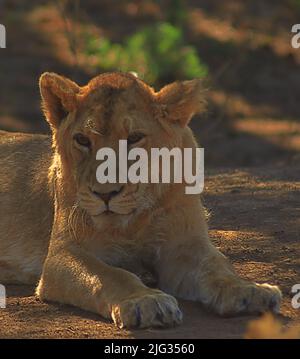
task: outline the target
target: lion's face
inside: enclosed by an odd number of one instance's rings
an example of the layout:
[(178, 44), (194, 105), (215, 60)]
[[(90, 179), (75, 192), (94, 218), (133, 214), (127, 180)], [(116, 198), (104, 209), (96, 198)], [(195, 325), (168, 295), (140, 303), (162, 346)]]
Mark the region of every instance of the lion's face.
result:
[(120, 93), (107, 92), (106, 90), (100, 89), (88, 97), (78, 110), (75, 121), (72, 121), (68, 135), (68, 141), (72, 142), (69, 158), (72, 162), (77, 185), (78, 204), (90, 214), (94, 220), (101, 220), (102, 216), (125, 215), (130, 215), (135, 212), (151, 208), (157, 199), (157, 193), (152, 190), (152, 184), (111, 183), (99, 184), (96, 178), (96, 170), (102, 161), (96, 160), (96, 154), (99, 149), (106, 147), (114, 150), (116, 154), (116, 163), (115, 172), (119, 174), (119, 140), (127, 140), (128, 150), (135, 147), (144, 148), (150, 154), (151, 147), (164, 147), (171, 141), (165, 133), (164, 129), (156, 119), (149, 103), (145, 103), (142, 97), (137, 94), (131, 96), (131, 89)]
[[(182, 147), (183, 137), (186, 132), (185, 123), (179, 122), (187, 119), (182, 109), (181, 113), (172, 112), (176, 119), (172, 119), (168, 103), (171, 89), (167, 87), (164, 95), (163, 90), (157, 94), (141, 81), (130, 75), (124, 74), (111, 74), (99, 76), (93, 80), (85, 87), (80, 88), (74, 83), (57, 75), (45, 73), (41, 79), (41, 90), (46, 116), (52, 128), (56, 147), (69, 178), (72, 178), (77, 205), (90, 215), (96, 225), (100, 225), (103, 221), (119, 219), (125, 219), (137, 213), (153, 208), (168, 188), (168, 184), (142, 183), (135, 184), (129, 183), (119, 183), (118, 174), (121, 160), (119, 150), (119, 140), (127, 140), (128, 151), (135, 147), (143, 148), (147, 151), (149, 159), (151, 148), (174, 147)], [(100, 184), (96, 177), (96, 171), (101, 162), (95, 158), (98, 150), (105, 147), (114, 150), (116, 155), (116, 166), (117, 182)], [(177, 92), (178, 105), (183, 105), (182, 100)], [(174, 93), (171, 101), (177, 100)], [(193, 113), (188, 113), (189, 119)], [(148, 172), (151, 173), (149, 160), (149, 167)], [(129, 160), (127, 167), (131, 165)]]

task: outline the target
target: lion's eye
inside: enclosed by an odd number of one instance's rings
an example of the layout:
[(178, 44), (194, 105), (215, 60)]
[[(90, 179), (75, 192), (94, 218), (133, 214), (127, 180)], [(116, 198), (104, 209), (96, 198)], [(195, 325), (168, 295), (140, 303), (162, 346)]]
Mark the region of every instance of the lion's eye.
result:
[(130, 145), (135, 144), (139, 142), (144, 138), (145, 138), (145, 134), (144, 134), (140, 132), (136, 132), (134, 133), (133, 133), (129, 135), (127, 141), (129, 146)]
[(74, 137), (74, 139), (79, 145), (84, 147), (89, 148), (91, 147), (91, 142), (89, 138), (81, 134), (76, 134)]

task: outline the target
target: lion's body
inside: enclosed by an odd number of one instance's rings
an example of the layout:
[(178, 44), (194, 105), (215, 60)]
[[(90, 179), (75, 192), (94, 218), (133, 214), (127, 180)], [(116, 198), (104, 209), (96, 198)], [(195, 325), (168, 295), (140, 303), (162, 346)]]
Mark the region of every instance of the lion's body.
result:
[(48, 171), (51, 161), (51, 138), (47, 136), (9, 133), (0, 130), (0, 214), (0, 279), (0, 283), (14, 282), (36, 284), (41, 274), (43, 263), (47, 254), (53, 220), (53, 199), (48, 184)]
[[(174, 296), (201, 302), (221, 314), (230, 314), (279, 308), (281, 294), (277, 287), (246, 282), (237, 276), (225, 257), (209, 241), (205, 212), (199, 194), (185, 195), (185, 182), (168, 184), (98, 183), (95, 174), (99, 163), (96, 159), (97, 149), (105, 147), (116, 149), (120, 139), (128, 139), (134, 148), (137, 143), (149, 153), (152, 148), (196, 148), (197, 144), (190, 129), (187, 125), (193, 114), (201, 110), (201, 93), (198, 80), (171, 84), (157, 93), (141, 81), (128, 74), (108, 74), (97, 77), (84, 87), (80, 87), (71, 81), (55, 74), (46, 73), (41, 78), (40, 84), (44, 111), (52, 130), (52, 138), (39, 135), (0, 133), (0, 283), (38, 283), (37, 292), (39, 299), (71, 304), (112, 319), (121, 327), (141, 327), (173, 325), (181, 322), (182, 316)], [(149, 288), (150, 283), (160, 289)]]
[[(42, 272), (43, 264), (46, 258), (54, 219), (54, 195), (52, 187), (50, 172), (53, 153), (51, 146), (51, 137), (42, 135), (15, 133), (0, 131), (0, 211), (1, 215), (0, 226), (0, 283), (16, 283), (37, 284)], [(111, 228), (106, 228), (104, 233), (94, 232), (91, 239), (82, 244), (99, 258), (105, 259), (108, 263), (129, 269), (152, 281), (154, 280), (147, 268), (147, 256), (152, 263), (156, 250), (153, 235), (153, 227), (150, 235), (152, 240), (147, 242), (147, 227), (143, 226), (142, 239), (138, 233), (139, 223), (134, 223), (133, 229)], [(135, 240), (130, 239), (131, 231), (135, 231)], [(142, 222), (151, 220), (146, 216), (142, 217)], [(145, 254), (143, 259), (141, 255), (141, 250)]]
[[(0, 131), (0, 146), (1, 150), (0, 159), (0, 210), (2, 214), (0, 222), (0, 283), (19, 283), (36, 284), (40, 277), (48, 249), (54, 218), (54, 195), (52, 187), (51, 167), (53, 152), (51, 146), (51, 137), (42, 135), (13, 133)], [(90, 240), (85, 240), (82, 244), (87, 250), (95, 254), (96, 258), (103, 259), (107, 263), (129, 270), (154, 283), (153, 264), (157, 256), (161, 243), (167, 239), (163, 235), (165, 227), (171, 232), (178, 233), (182, 224), (181, 210), (177, 210), (178, 214), (172, 214), (172, 201), (170, 197), (164, 207), (169, 213), (160, 208), (155, 211), (141, 215), (128, 226), (105, 227), (102, 232), (90, 230)], [(195, 212), (195, 208), (188, 207), (186, 216), (191, 218), (191, 214)]]

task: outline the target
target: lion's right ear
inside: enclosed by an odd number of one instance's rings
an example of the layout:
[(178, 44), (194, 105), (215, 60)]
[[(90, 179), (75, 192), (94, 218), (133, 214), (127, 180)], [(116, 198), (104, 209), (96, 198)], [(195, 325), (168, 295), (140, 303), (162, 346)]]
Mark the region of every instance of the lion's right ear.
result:
[(39, 83), (42, 100), (42, 105), (43, 111), (47, 120), (50, 124), (52, 128), (58, 128), (61, 122), (68, 114), (70, 112), (76, 109), (77, 102), (76, 98), (76, 94), (79, 92), (80, 88), (77, 84), (70, 80), (64, 77), (54, 73), (47, 72), (41, 75)]
[(158, 102), (164, 110), (164, 116), (170, 120), (171, 122), (180, 124), (183, 127), (187, 126), (189, 122), (194, 115), (203, 111), (205, 106), (204, 92), (201, 79), (188, 80), (190, 81), (176, 82), (172, 83), (164, 87), (156, 94), (156, 98)]

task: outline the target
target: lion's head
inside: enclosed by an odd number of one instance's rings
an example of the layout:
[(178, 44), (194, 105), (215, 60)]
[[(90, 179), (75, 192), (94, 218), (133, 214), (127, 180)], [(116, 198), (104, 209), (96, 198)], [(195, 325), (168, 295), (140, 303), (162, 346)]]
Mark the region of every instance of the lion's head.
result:
[(203, 99), (200, 81), (196, 80), (173, 83), (156, 92), (142, 81), (131, 74), (119, 73), (108, 73), (95, 77), (85, 86), (81, 87), (72, 81), (54, 73), (44, 73), (40, 79), (40, 86), (43, 108), (46, 118), (51, 127), (53, 135), (53, 143), (65, 186), (65, 190), (73, 194), (73, 198), (84, 211), (93, 218), (94, 223), (98, 224), (103, 220), (117, 218), (152, 208), (167, 189), (169, 187), (158, 184), (130, 184), (112, 183), (99, 184), (96, 179), (96, 172), (99, 162), (96, 158), (96, 153), (100, 148), (109, 147), (118, 152), (119, 139), (128, 141), (129, 149), (136, 146), (145, 148), (149, 152), (151, 148), (192, 146), (193, 142), (192, 133), (187, 126), (192, 116), (203, 108)]

